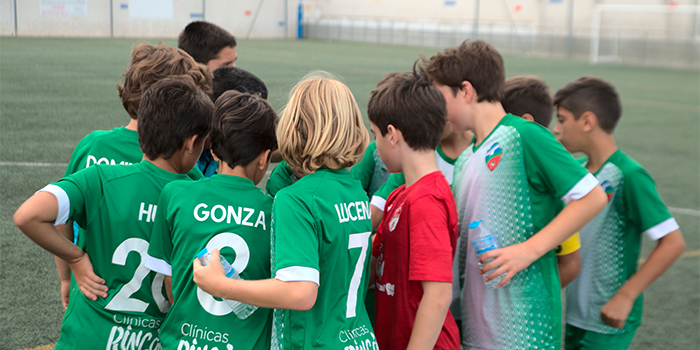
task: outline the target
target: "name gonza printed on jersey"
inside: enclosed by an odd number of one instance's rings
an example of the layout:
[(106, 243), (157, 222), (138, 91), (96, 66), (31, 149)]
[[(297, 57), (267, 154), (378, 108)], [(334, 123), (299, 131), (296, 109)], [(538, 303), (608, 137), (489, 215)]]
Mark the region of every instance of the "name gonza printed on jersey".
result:
[(207, 220), (211, 220), (216, 223), (221, 223), (225, 222), (228, 224), (234, 222), (238, 225), (248, 226), (257, 228), (261, 226), (264, 231), (266, 229), (265, 216), (264, 212), (250, 208), (227, 206), (219, 204), (214, 205), (210, 211), (208, 205), (204, 203), (199, 203), (194, 209), (194, 218), (198, 221), (203, 222)]
[(355, 202), (343, 203), (335, 204), (334, 206), (338, 216), (340, 224), (351, 221), (363, 220), (370, 219), (371, 217), (368, 201), (359, 201)]

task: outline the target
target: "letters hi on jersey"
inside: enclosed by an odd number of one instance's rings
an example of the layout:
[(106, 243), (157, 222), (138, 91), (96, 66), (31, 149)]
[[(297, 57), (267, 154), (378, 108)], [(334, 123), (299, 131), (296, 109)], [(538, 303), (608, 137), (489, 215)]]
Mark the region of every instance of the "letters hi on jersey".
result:
[(371, 216), (368, 201), (356, 201), (358, 202), (343, 203), (335, 204), (335, 208), (338, 215), (339, 221), (341, 223), (353, 221), (371, 219)]

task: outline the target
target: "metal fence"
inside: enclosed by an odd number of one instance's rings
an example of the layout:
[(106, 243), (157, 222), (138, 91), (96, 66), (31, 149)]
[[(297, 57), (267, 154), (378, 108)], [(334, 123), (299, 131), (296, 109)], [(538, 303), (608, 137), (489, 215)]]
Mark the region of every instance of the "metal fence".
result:
[[(457, 45), (467, 39), (486, 39), (502, 53), (528, 56), (570, 58), (580, 60), (589, 60), (591, 52), (591, 28), (576, 28), (508, 25), (480, 23), (476, 31), (472, 23), (409, 22), (405, 21), (349, 19), (322, 19), (315, 22), (304, 22), (304, 38), (362, 42), (442, 48)], [(601, 33), (599, 46), (600, 56), (599, 62), (614, 62), (638, 65), (666, 67), (700, 68), (700, 41), (695, 38), (680, 37), (669, 39), (660, 39), (658, 33), (637, 28), (639, 32), (634, 35), (621, 36), (605, 30)]]

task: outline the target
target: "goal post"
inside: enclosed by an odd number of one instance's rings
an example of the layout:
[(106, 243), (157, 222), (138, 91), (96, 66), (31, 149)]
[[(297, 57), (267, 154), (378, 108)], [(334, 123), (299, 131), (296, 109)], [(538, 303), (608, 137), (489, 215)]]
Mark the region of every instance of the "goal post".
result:
[[(637, 28), (638, 31), (647, 29), (651, 31), (668, 32), (668, 29), (658, 29), (653, 26), (665, 27), (661, 23), (667, 20), (666, 27), (674, 22), (687, 23), (691, 39), (695, 39), (698, 29), (697, 16), (700, 12), (700, 5), (678, 5), (673, 3), (668, 5), (624, 5), (602, 4), (597, 5), (594, 12), (591, 28), (590, 55), (590, 63), (594, 64), (602, 62), (620, 61), (619, 50), (620, 42), (623, 37), (621, 33), (624, 28), (620, 25), (621, 19), (636, 23), (636, 25), (648, 25), (643, 29)], [(601, 37), (612, 40), (607, 51), (601, 54)], [(647, 19), (654, 15), (658, 16), (658, 21), (646, 21), (640, 17), (635, 19), (630, 17), (634, 15), (643, 16)], [(675, 20), (681, 18), (677, 15), (683, 16), (681, 20)]]

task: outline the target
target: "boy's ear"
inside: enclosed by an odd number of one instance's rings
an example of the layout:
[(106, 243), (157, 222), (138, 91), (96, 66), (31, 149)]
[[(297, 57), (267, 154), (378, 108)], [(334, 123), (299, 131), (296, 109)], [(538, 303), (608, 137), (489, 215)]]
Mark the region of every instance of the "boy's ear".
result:
[(534, 122), (534, 118), (531, 114), (527, 113), (524, 113), (521, 117), (526, 120), (531, 121), (529, 122)]
[(461, 85), (461, 90), (463, 90), (465, 95), (465, 99), (467, 103), (471, 103), (471, 102), (476, 100), (476, 92), (473, 87), (471, 83), (468, 81), (463, 81)]
[(261, 170), (265, 169), (265, 167), (269, 165), (271, 159), (270, 155), (272, 150), (268, 149), (261, 153), (258, 159), (258, 162), (257, 167)]
[(590, 111), (587, 111), (583, 113), (579, 119), (582, 124), (583, 130), (585, 132), (589, 132), (595, 129), (598, 125), (597, 117), (596, 117), (594, 113)]
[(394, 147), (398, 144), (399, 140), (399, 138), (402, 138), (402, 134), (401, 134), (400, 130), (396, 129), (393, 125), (389, 124), (387, 127), (387, 132), (389, 135), (389, 140), (392, 146), (393, 147)]
[(194, 152), (195, 148), (195, 144), (197, 144), (197, 142), (202, 141), (202, 140), (199, 135), (193, 135), (186, 138), (185, 139), (183, 145), (183, 149), (190, 153)]
[(209, 149), (210, 152), (213, 158), (216, 162), (221, 163), (221, 159), (217, 156), (213, 150), (214, 149)]

